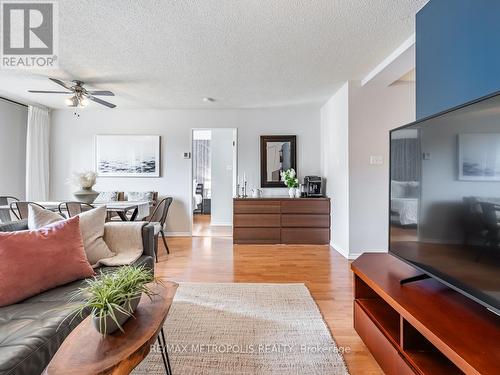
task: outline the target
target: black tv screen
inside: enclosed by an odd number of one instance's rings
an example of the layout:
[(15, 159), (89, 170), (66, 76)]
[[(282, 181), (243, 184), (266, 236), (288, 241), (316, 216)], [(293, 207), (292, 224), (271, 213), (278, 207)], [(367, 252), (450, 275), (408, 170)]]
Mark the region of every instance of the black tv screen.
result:
[(390, 136), (390, 214), (389, 250), (392, 254), (485, 306), (493, 312), (500, 314), (500, 95), (494, 95), (391, 131)]

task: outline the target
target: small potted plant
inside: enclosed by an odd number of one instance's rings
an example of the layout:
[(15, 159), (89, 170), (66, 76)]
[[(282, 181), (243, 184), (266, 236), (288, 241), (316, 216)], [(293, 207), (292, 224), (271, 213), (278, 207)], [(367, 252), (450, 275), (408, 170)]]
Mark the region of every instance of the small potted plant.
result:
[(73, 193), (74, 196), (77, 201), (84, 203), (92, 204), (99, 194), (100, 193), (95, 191), (91, 188), (96, 184), (97, 174), (92, 171), (84, 171), (86, 172), (73, 173), (72, 177), (68, 179), (67, 183), (69, 183), (79, 187), (81, 189)]
[(289, 169), (281, 172), (281, 181), (283, 181), (285, 185), (289, 188), (289, 196), (292, 198), (296, 196), (296, 189), (298, 186), (298, 177), (297, 179), (295, 169), (291, 168)]
[(104, 273), (91, 279), (85, 281), (86, 285), (75, 292), (72, 296), (70, 301), (82, 301), (70, 315), (78, 316), (83, 316), (85, 312), (90, 311), (94, 327), (103, 335), (111, 334), (119, 329), (123, 332), (123, 325), (134, 313), (139, 303), (142, 293), (146, 294), (150, 299), (156, 294), (147, 284), (151, 283), (156, 284), (161, 284), (160, 280), (154, 277), (153, 272), (143, 266), (138, 267), (130, 266), (122, 266), (115, 272)]

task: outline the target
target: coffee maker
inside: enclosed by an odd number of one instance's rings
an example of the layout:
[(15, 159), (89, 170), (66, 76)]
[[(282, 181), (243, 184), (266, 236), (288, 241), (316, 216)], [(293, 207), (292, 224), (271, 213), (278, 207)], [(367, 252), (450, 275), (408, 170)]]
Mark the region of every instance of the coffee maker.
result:
[(316, 176), (307, 176), (304, 178), (304, 182), (306, 194), (307, 197), (323, 197), (324, 195), (323, 193), (324, 185), (322, 177)]

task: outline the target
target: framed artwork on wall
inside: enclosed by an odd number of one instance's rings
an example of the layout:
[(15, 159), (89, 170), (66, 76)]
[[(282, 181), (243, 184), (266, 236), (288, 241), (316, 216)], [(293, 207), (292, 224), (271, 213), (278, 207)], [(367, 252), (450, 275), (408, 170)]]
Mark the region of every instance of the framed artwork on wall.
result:
[(95, 135), (95, 151), (96, 171), (99, 177), (160, 177), (161, 164), (160, 153), (160, 135)]
[(458, 158), (459, 180), (468, 181), (500, 181), (500, 133), (470, 133), (466, 134), (459, 134), (458, 139)]
[(269, 188), (270, 187), (285, 187), (284, 183), (281, 180), (281, 171), (293, 168), (297, 173), (296, 141), (296, 135), (266, 135), (261, 137), (260, 143), (261, 165), (261, 187)]

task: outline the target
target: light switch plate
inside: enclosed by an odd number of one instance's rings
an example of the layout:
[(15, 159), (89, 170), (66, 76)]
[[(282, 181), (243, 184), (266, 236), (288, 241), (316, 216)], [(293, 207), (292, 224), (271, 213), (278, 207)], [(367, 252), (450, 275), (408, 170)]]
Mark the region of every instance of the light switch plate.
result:
[(371, 156), (370, 157), (370, 165), (382, 165), (384, 161), (383, 156), (379, 155), (373, 155)]

